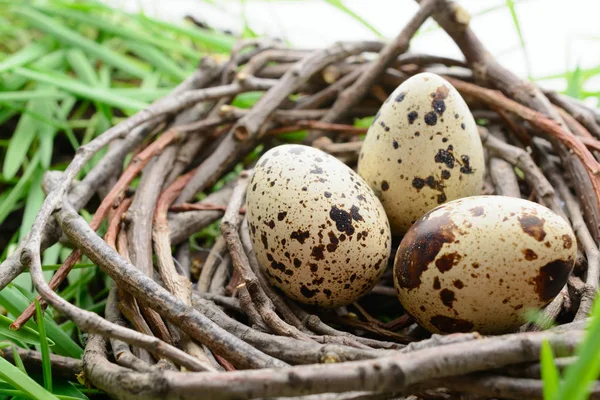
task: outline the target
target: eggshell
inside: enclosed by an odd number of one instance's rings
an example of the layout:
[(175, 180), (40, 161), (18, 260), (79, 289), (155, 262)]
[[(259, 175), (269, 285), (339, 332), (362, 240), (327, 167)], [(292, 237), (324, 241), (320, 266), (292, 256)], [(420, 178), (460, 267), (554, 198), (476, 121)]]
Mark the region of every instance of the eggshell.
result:
[(391, 234), (387, 218), (380, 202), (366, 183), (351, 169), (335, 158), (312, 147), (297, 145), (283, 145), (269, 150), (258, 160), (247, 194), (246, 216), (248, 220), (254, 250), (260, 264), (273, 285), (280, 288), (287, 296), (299, 302), (326, 307), (334, 307), (351, 303), (371, 289), (384, 271), (390, 255)]
[(455, 88), (440, 76), (430, 73), (422, 73), (409, 78), (395, 90), (381, 107), (368, 131), (359, 157), (358, 172), (373, 189), (382, 202), (388, 216), (393, 234), (402, 234), (419, 218), (426, 212), (439, 205), (458, 198), (481, 194), (485, 167), (483, 151), (476, 124), (467, 105)]
[(422, 326), (432, 332), (445, 333), (477, 331), (488, 334), (510, 332), (524, 323), (523, 312), (531, 308), (541, 308), (552, 300), (564, 286), (573, 267), (577, 249), (577, 242), (571, 227), (564, 219), (545, 207), (533, 202), (505, 196), (476, 196), (453, 201), (432, 210), (419, 219), (405, 235), (396, 254), (394, 265), (395, 288), (400, 301), (406, 311)]

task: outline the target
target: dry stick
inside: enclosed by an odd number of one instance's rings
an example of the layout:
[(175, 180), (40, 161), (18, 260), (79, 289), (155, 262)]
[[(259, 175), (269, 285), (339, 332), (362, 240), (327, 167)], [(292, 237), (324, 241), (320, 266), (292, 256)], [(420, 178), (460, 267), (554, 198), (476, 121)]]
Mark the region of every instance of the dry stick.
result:
[[(177, 213), (168, 215), (169, 221), (170, 242), (173, 244), (178, 244), (187, 239), (193, 234), (204, 228), (220, 218), (224, 212), (219, 210), (197, 210)], [(232, 188), (228, 187), (224, 187), (218, 191), (209, 195), (206, 199), (196, 204), (200, 205), (205, 204), (218, 205), (226, 207), (232, 192)]]
[(343, 336), (349, 339), (354, 347), (360, 348), (364, 346), (356, 346), (355, 342), (368, 347), (378, 349), (399, 349), (405, 346), (392, 342), (387, 342), (374, 339), (357, 336), (345, 331), (340, 331), (331, 327), (323, 322), (317, 315), (308, 313), (303, 309), (292, 301), (290, 300), (286, 302), (290, 308), (301, 320), (306, 327), (312, 331), (319, 334), (333, 336)]
[[(285, 364), (266, 355), (236, 338), (175, 297), (152, 279), (148, 277), (112, 250), (69, 205), (65, 204), (59, 214), (59, 220), (64, 231), (73, 243), (79, 247), (86, 256), (104, 270), (115, 282), (142, 302), (150, 306), (186, 333), (236, 364), (236, 366), (261, 368), (268, 366), (281, 367)], [(42, 274), (39, 261), (32, 260), (32, 276), (36, 285), (45, 298), (50, 299), (51, 304), (70, 318), (84, 331), (107, 334), (140, 347), (145, 347), (153, 351), (164, 349), (154, 337), (148, 344), (144, 335), (114, 326), (95, 314), (79, 309), (47, 290)]]
[(210, 293), (222, 294), (226, 294), (226, 287), (229, 277), (233, 278), (232, 269), (232, 262), (231, 258), (227, 252), (223, 258), (222, 262), (219, 264), (212, 277), (209, 289)]
[[(142, 178), (134, 196), (132, 204), (127, 213), (128, 227), (127, 231), (129, 243), (134, 244), (130, 247), (129, 256), (132, 264), (148, 276), (152, 277), (154, 273), (152, 246), (152, 223), (155, 204), (161, 188), (168, 172), (168, 167), (175, 157), (177, 148), (174, 144), (165, 148), (157, 158), (147, 164), (142, 171)], [(158, 337), (168, 343), (173, 343), (173, 339), (166, 325), (160, 316), (150, 308), (140, 304), (140, 309)]]
[[(150, 336), (155, 336), (149, 325), (144, 318), (137, 302), (134, 297), (125, 292), (121, 291), (121, 301), (114, 305), (115, 309), (114, 311), (110, 308), (107, 300), (105, 315), (109, 321), (120, 325), (126, 327), (125, 323), (120, 323), (120, 310), (138, 331)], [(114, 211), (104, 238), (106, 242), (112, 249), (116, 251), (118, 241), (118, 252), (129, 260), (129, 249), (127, 235), (126, 231), (121, 228), (123, 218), (132, 202), (131, 197), (123, 200), (116, 210)], [(136, 349), (136, 351), (141, 361), (149, 365), (153, 362), (149, 352), (143, 349)], [(150, 314), (149, 321), (157, 321), (156, 315), (163, 326), (164, 324), (158, 315), (150, 309), (147, 309), (145, 313)], [(130, 350), (128, 346), (122, 342), (115, 339), (111, 339), (111, 343), (116, 347), (122, 347), (127, 346), (127, 350)], [(164, 336), (158, 335), (160, 339), (172, 345), (170, 335), (167, 335), (169, 340), (165, 340)], [(111, 287), (110, 291), (117, 297), (116, 288)], [(106, 315), (111, 313), (113, 317), (114, 321)], [(129, 360), (126, 354), (124, 360)], [(110, 299), (115, 302), (115, 297)]]
[[(142, 314), (141, 308), (135, 298), (130, 294), (118, 287), (118, 290), (120, 300), (117, 305), (118, 309), (133, 326), (140, 332), (152, 336), (156, 336)], [(124, 258), (129, 261), (129, 247), (126, 230), (122, 229), (117, 235), (118, 249), (119, 254)], [(135, 348), (134, 350), (137, 356), (146, 362), (150, 363), (152, 361), (148, 352), (143, 349)], [(108, 245), (115, 249), (108, 240), (107, 242)], [(152, 308), (145, 311), (153, 312)], [(166, 343), (173, 344), (172, 342), (168, 342)], [(109, 226), (109, 232), (111, 227)], [(147, 319), (152, 320), (152, 318)]]
[[(163, 398), (190, 399), (200, 392), (207, 398), (221, 399), (260, 398), (282, 396), (295, 396), (322, 393), (336, 393), (352, 391), (376, 391), (380, 393), (391, 393), (406, 390), (420, 383), (442, 378), (447, 378), (518, 363), (539, 360), (539, 351), (543, 340), (548, 340), (555, 351), (567, 349), (571, 351), (584, 335), (581, 331), (556, 334), (547, 332), (503, 336), (479, 340), (478, 347), (469, 342), (460, 343), (372, 360), (349, 362), (332, 365), (313, 365), (251, 371), (236, 371), (225, 374), (219, 373), (186, 374), (168, 371), (154, 378), (157, 382), (144, 388), (148, 397), (154, 393), (149, 390), (160, 388)], [(144, 382), (143, 375), (116, 368), (102, 367), (98, 359), (90, 360), (87, 356), (84, 360), (85, 371), (90, 373), (90, 380), (105, 390), (111, 390), (108, 382), (116, 380), (116, 376), (126, 377), (126, 381)], [(98, 368), (98, 372), (94, 373), (94, 368)], [(123, 390), (123, 386), (116, 389)], [(123, 383), (128, 386), (132, 383)]]
[[(367, 43), (344, 44), (343, 43), (335, 45), (330, 48), (318, 51), (306, 56), (292, 67), (277, 83), (274, 87), (262, 96), (247, 115), (243, 116), (227, 134), (218, 147), (202, 164), (197, 170), (196, 175), (182, 192), (177, 200), (177, 203), (188, 202), (195, 194), (204, 189), (231, 167), (240, 154), (244, 154), (254, 149), (256, 139), (261, 136), (260, 129), (265, 127), (265, 122), (288, 96), (302, 86), (313, 75), (329, 64), (352, 55), (379, 48), (380, 44), (365, 42)], [(249, 64), (238, 75), (238, 83), (241, 79), (244, 85), (253, 80), (247, 71), (252, 71), (253, 66)]]
[(321, 91), (309, 96), (304, 97), (299, 100), (296, 105), (295, 109), (306, 109), (317, 108), (329, 101), (336, 99), (342, 91), (358, 78), (365, 70), (369, 64), (366, 64), (355, 69), (335, 82), (329, 85)]
[(593, 184), (595, 192), (599, 197), (600, 203), (600, 184), (597, 177), (600, 173), (600, 165), (594, 158), (584, 145), (574, 136), (560, 125), (543, 114), (520, 104), (506, 97), (499, 91), (488, 89), (472, 84), (453, 79), (449, 82), (458, 90), (462, 93), (473, 97), (486, 103), (513, 113), (529, 123), (536, 128), (550, 135), (559, 141), (576, 155), (584, 165)]
[(270, 298), (266, 295), (249, 263), (248, 257), (245, 252), (238, 232), (241, 222), (239, 211), (242, 205), (250, 178), (250, 173), (245, 171), (240, 174), (237, 185), (234, 190), (226, 212), (221, 221), (221, 233), (226, 242), (234, 266), (239, 272), (241, 277), (242, 283), (247, 289), (257, 310), (266, 324), (276, 333), (285, 336), (307, 341), (311, 341), (310, 337), (293, 326), (289, 325), (280, 318), (275, 311), (275, 307)]
[(267, 131), (266, 135), (276, 135), (295, 131), (303, 129), (321, 130), (326, 131), (357, 135), (363, 134), (367, 131), (363, 128), (345, 124), (335, 124), (326, 122), (309, 120), (299, 120), (294, 125), (277, 128)]
[(530, 154), (523, 149), (504, 142), (490, 134), (488, 130), (483, 127), (479, 127), (479, 132), (482, 143), (491, 155), (499, 157), (507, 162), (523, 171), (525, 175), (525, 180), (536, 193), (540, 200), (549, 208), (560, 215), (567, 221), (569, 221), (557, 200), (554, 189), (548, 180), (533, 160)]
[[(219, 236), (216, 240), (207, 257), (203, 264), (197, 284), (196, 290), (201, 293), (208, 291), (212, 277), (219, 263), (223, 261), (223, 256), (227, 250), (227, 246), (223, 237)], [(222, 207), (226, 209), (226, 205)]]
[(574, 319), (576, 321), (584, 319), (589, 315), (598, 287), (598, 281), (600, 278), (600, 251), (589, 230), (583, 219), (582, 213), (576, 200), (570, 191), (559, 171), (546, 157), (541, 164), (554, 186), (559, 192), (564, 201), (570, 216), (573, 228), (581, 245), (584, 249), (587, 260), (587, 272), (586, 281), (581, 294), (580, 305)]
[[(97, 230), (100, 225), (115, 203), (119, 201), (124, 192), (128, 186), (135, 177), (156, 154), (161, 152), (165, 147), (181, 138), (181, 133), (173, 129), (164, 134), (135, 157), (121, 176), (117, 183), (103, 200), (93, 216), (90, 226), (93, 230)], [(55, 273), (50, 282), (50, 287), (54, 290), (62, 283), (81, 256), (81, 252), (75, 249)], [(20, 316), (11, 324), (11, 329), (18, 330), (35, 314), (35, 302), (32, 302)], [(38, 296), (37, 301), (41, 301), (41, 296)], [(67, 179), (66, 175), (63, 179)]]
[[(489, 172), (497, 194), (507, 196), (518, 198), (521, 198), (521, 194), (516, 174), (512, 165), (506, 161), (497, 157), (491, 157), (489, 164), (490, 167)], [(494, 129), (490, 128), (490, 133), (500, 140), (506, 143), (506, 138), (501, 129)]]
[[(167, 216), (167, 210), (196, 171), (192, 171), (178, 178), (161, 193), (157, 190), (154, 190), (155, 196), (151, 197), (153, 206), (156, 204), (152, 209), (154, 226), (149, 235), (151, 235), (155, 250), (158, 268), (163, 284), (174, 296), (183, 301), (187, 306), (191, 305), (192, 284), (187, 276), (179, 274), (175, 266), (171, 252), (171, 246)], [(186, 335), (182, 337), (182, 345), (186, 350), (189, 353), (200, 359), (205, 364), (210, 365), (210, 362), (202, 348)], [(158, 177), (154, 177), (160, 189), (167, 174), (162, 175), (158, 172)], [(160, 167), (166, 172), (166, 165)]]
[(258, 283), (266, 295), (272, 302), (276, 310), (283, 320), (292, 326), (306, 333), (312, 333), (304, 325), (300, 319), (290, 308), (282, 295), (276, 292), (275, 290), (268, 281), (264, 273), (261, 269), (253, 249), (247, 218), (244, 218), (239, 232), (243, 247), (249, 262), (250, 267), (258, 279)]
[[(560, 115), (553, 109), (550, 103), (543, 93), (532, 84), (521, 80), (515, 74), (498, 64), (469, 27), (470, 15), (456, 3), (444, 0), (440, 11), (432, 15), (437, 23), (450, 35), (466, 58), (467, 62), (472, 68), (476, 77), (488, 82), (493, 86), (501, 90), (509, 96), (557, 121), (561, 121)], [(553, 139), (558, 153), (575, 185), (578, 194), (594, 237), (600, 237), (600, 215), (597, 177), (590, 176), (590, 172), (579, 159), (572, 156), (568, 148), (563, 145), (557, 140)], [(544, 131), (548, 131), (547, 127), (538, 127)], [(553, 121), (550, 125), (557, 125)]]
[[(340, 94), (330, 110), (321, 120), (323, 122), (334, 122), (342, 118), (351, 108), (359, 103), (364, 97), (377, 79), (382, 75), (385, 70), (399, 55), (407, 50), (411, 39), (424, 22), (430, 17), (440, 0), (424, 0), (419, 10), (411, 19), (397, 37), (380, 52), (378, 59), (369, 66), (351, 86), (346, 89)], [(306, 141), (311, 142), (318, 137), (316, 134), (311, 132)]]
[[(153, 118), (149, 116), (145, 117), (143, 122), (136, 121), (126, 124), (122, 123), (119, 128), (102, 134), (103, 139), (93, 139), (102, 142), (95, 148), (100, 149), (106, 144), (125, 136), (119, 146), (110, 149), (102, 159), (70, 193), (69, 200), (77, 210), (83, 207), (93, 196), (99, 184), (103, 184), (109, 177), (118, 173), (127, 154), (142, 141), (147, 134), (151, 132), (153, 127), (161, 121), (164, 115)], [(198, 69), (187, 79), (175, 88), (166, 98), (170, 98), (191, 89), (203, 86), (207, 80), (212, 80), (212, 75), (215, 70), (215, 64), (208, 59), (203, 59)], [(20, 255), (24, 245), (29, 239), (29, 235), (19, 246), (13, 254), (0, 264), (0, 291), (25, 269), (20, 260)], [(42, 224), (42, 230), (40, 240), (41, 252), (58, 241), (62, 233), (55, 219), (51, 217), (47, 223)], [(83, 160), (83, 165), (88, 160)]]
[[(142, 372), (147, 372), (155, 370), (155, 367), (143, 360), (135, 356), (132, 352), (128, 344), (118, 339), (111, 338), (110, 342), (113, 352), (113, 356), (115, 360), (119, 365)], [(116, 287), (113, 283), (110, 289), (105, 308), (105, 318), (110, 322), (121, 326), (126, 327), (126, 323), (122, 318), (117, 306), (118, 299)]]
[(582, 125), (596, 138), (600, 138), (600, 123), (594, 118), (594, 114), (587, 109), (587, 107), (582, 107), (570, 101), (566, 96), (557, 94), (556, 92), (546, 92), (546, 94), (552, 102), (563, 109)]
[(323, 344), (304, 341), (278, 335), (266, 333), (252, 328), (228, 316), (215, 304), (194, 294), (193, 303), (196, 309), (220, 326), (255, 347), (276, 358), (295, 364), (309, 364), (322, 363), (327, 360), (346, 361), (372, 359), (383, 356), (394, 355), (394, 351), (375, 349), (356, 348), (337, 344)]

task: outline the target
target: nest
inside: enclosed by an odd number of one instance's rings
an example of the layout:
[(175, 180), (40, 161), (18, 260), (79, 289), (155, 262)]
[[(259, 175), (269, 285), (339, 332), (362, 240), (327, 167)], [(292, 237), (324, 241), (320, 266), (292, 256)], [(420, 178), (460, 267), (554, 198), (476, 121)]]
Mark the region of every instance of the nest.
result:
[[(598, 156), (600, 149), (600, 114), (579, 102), (520, 80), (493, 59), (469, 27), (469, 15), (454, 3), (443, 0), (422, 0), (420, 8), (394, 41), (340, 43), (321, 50), (295, 50), (270, 40), (240, 41), (226, 63), (205, 57), (194, 74), (168, 95), (80, 148), (65, 173), (48, 173), (44, 182), (48, 195), (28, 237), (0, 268), (0, 288), (5, 286), (27, 267), (41, 298), (89, 334), (82, 364), (84, 380), (117, 398), (268, 398), (304, 396), (321, 399), (378, 398), (451, 398), (460, 394), (509, 398), (542, 398), (539, 359), (541, 345), (546, 339), (558, 354), (557, 365), (572, 363), (570, 356), (581, 339), (598, 283), (599, 264), (600, 188)], [(386, 323), (373, 317), (386, 310), (400, 310), (389, 271), (371, 292), (352, 306), (329, 312), (302, 307), (289, 301), (267, 283), (253, 253), (242, 211), (248, 175), (258, 148), (265, 150), (282, 142), (281, 134), (307, 129), (305, 141), (354, 167), (365, 129), (352, 125), (353, 119), (374, 115), (387, 96), (410, 75), (430, 70), (444, 76), (464, 97), (476, 119), (486, 123), (479, 129), (487, 157), (486, 193), (528, 198), (547, 206), (570, 221), (576, 233), (580, 250), (577, 266), (560, 294), (544, 309), (540, 319), (509, 335), (484, 337), (475, 333), (430, 336), (404, 315)], [(56, 295), (55, 290), (83, 254), (113, 279), (103, 316), (80, 309)], [(406, 53), (411, 38), (427, 18), (433, 17), (462, 50), (466, 61)], [(48, 284), (42, 276), (40, 253), (65, 235), (75, 249)], [(187, 238), (220, 219), (220, 234), (199, 266)], [(264, 93), (250, 110), (231, 106), (233, 97), (251, 92)], [(75, 178), (92, 156), (107, 145), (107, 155), (79, 182)], [(97, 194), (101, 200), (89, 224), (77, 213)], [(71, 371), (81, 367), (78, 362), (53, 355), (54, 368)], [(13, 325), (17, 329), (34, 314), (32, 306)], [(108, 228), (103, 239), (95, 232), (106, 219)], [(201, 202), (192, 202), (200, 192), (211, 193)], [(138, 174), (141, 178), (135, 190), (129, 188)], [(547, 322), (558, 321), (558, 326), (548, 329)]]

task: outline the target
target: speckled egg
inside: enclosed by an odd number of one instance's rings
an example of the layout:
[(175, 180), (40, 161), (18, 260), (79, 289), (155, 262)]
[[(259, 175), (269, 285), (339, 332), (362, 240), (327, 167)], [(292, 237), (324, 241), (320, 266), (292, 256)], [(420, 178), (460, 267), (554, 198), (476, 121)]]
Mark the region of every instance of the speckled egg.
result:
[(477, 331), (488, 335), (513, 331), (525, 322), (523, 314), (526, 309), (543, 307), (557, 295), (565, 284), (574, 264), (577, 247), (575, 236), (570, 226), (564, 219), (545, 207), (529, 201), (505, 196), (476, 196), (452, 201), (427, 213), (412, 226), (403, 238), (395, 258), (394, 273), (396, 292), (403, 307), (421, 326), (434, 333), (447, 333)]
[(373, 189), (382, 202), (388, 216), (393, 234), (403, 234), (421, 216), (436, 206), (455, 199), (481, 194), (485, 166), (482, 146), (475, 121), (467, 105), (455, 88), (440, 76), (430, 73), (422, 73), (409, 78), (395, 90), (381, 107), (368, 131), (359, 157), (358, 172)]
[(391, 235), (388, 221), (381, 203), (366, 183), (351, 169), (335, 158), (315, 148), (299, 145), (282, 145), (269, 150), (258, 160), (248, 189), (246, 211), (254, 250), (261, 266), (273, 285), (279, 288), (288, 296), (298, 302), (326, 307), (335, 307), (351, 303), (371, 289), (384, 271), (390, 255)]

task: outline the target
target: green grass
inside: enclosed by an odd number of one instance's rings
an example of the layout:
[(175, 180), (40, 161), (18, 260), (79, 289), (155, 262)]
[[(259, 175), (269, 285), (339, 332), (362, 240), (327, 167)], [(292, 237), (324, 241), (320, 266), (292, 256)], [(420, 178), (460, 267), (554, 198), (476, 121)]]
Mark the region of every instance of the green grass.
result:
[(578, 347), (575, 353), (576, 357), (576, 361), (567, 367), (563, 374), (562, 381), (554, 362), (554, 357), (551, 349), (548, 343), (544, 343), (541, 353), (542, 377), (544, 384), (544, 400), (584, 400), (588, 398), (591, 387), (600, 375), (600, 342), (597, 337), (600, 337), (600, 298), (596, 298), (591, 316), (591, 321), (587, 327), (585, 337), (583, 341)]
[[(129, 115), (144, 108), (153, 101), (164, 96), (194, 71), (200, 59), (208, 53), (228, 53), (235, 42), (235, 38), (212, 30), (204, 30), (190, 24), (174, 24), (154, 20), (139, 14), (127, 14), (94, 1), (47, 0), (38, 2), (0, 3), (0, 225), (16, 227), (7, 233), (1, 259), (5, 259), (28, 233), (45, 196), (41, 184), (44, 172), (50, 169), (63, 170), (77, 148)], [(43, 359), (41, 374), (29, 374), (17, 354), (14, 367), (0, 357), (0, 398), (67, 399), (87, 399), (89, 395), (102, 393), (85, 387), (74, 381), (52, 379), (50, 354), (81, 358), (83, 351), (81, 332), (69, 321), (65, 321), (50, 308), (45, 311), (36, 306), (37, 319), (29, 321), (20, 331), (13, 331), (8, 327), (35, 298), (29, 274), (25, 271), (0, 293), (0, 307), (7, 315), (0, 315), (0, 347), (12, 346), (40, 351)], [(102, 313), (106, 303), (108, 278), (85, 258), (69, 274), (67, 284), (58, 292), (62, 297), (87, 310)], [(48, 280), (69, 253), (58, 243), (43, 253), (44, 274)], [(239, 99), (249, 108), (258, 97), (251, 96)], [(101, 158), (99, 154), (85, 168), (85, 173)]]

